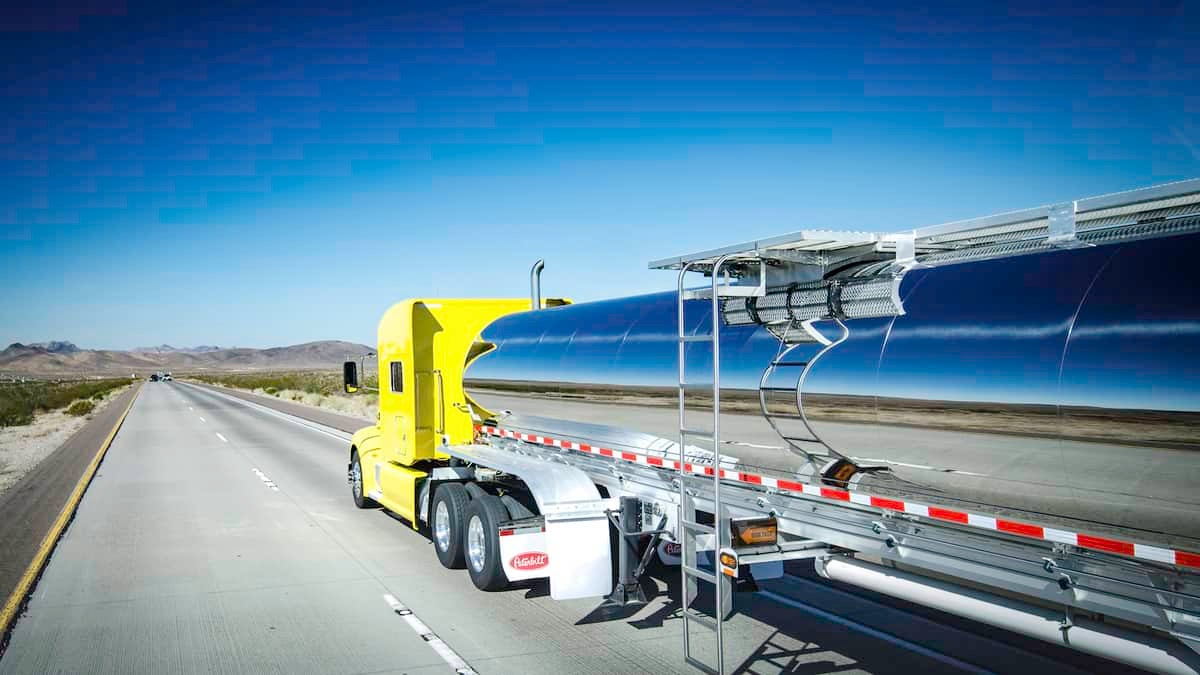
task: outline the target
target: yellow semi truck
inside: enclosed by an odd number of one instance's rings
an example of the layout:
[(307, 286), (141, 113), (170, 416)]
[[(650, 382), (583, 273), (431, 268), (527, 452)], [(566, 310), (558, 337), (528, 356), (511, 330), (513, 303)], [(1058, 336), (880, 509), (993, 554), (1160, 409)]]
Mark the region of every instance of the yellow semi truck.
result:
[[(1181, 327), (1195, 323), (1194, 249), (1200, 245), (1200, 179), (888, 235), (856, 232), (805, 231), (657, 261), (650, 267), (678, 272), (676, 292), (593, 303), (541, 298), (534, 278), (530, 299), (413, 299), (391, 306), (378, 325), (379, 420), (352, 436), (347, 476), (356, 506), (380, 505), (429, 534), (441, 565), (466, 569), (477, 588), (493, 591), (524, 580), (546, 578), (555, 599), (600, 597), (622, 604), (642, 601), (638, 579), (652, 557), (680, 567), (684, 657), (693, 663), (691, 624), (712, 628), (718, 660), (709, 670), (723, 672), (723, 623), (740, 582), (781, 576), (783, 561), (811, 558), (818, 574), (1156, 672), (1200, 671), (1200, 554), (1193, 551), (1194, 511), (1162, 508), (1147, 494), (1139, 514), (1154, 530), (1068, 514), (1056, 486), (1001, 474), (1006, 502), (988, 501), (989, 472), (1024, 471), (1042, 461), (1059, 476), (1058, 454), (1030, 451), (1045, 444), (1047, 417), (1034, 405), (1000, 407), (1009, 423), (1001, 429), (953, 428), (955, 411), (1020, 374), (1070, 376), (1066, 334), (1053, 349), (1020, 340), (1062, 334), (1059, 308), (1076, 328), (1070, 340), (1144, 336), (1156, 346), (1133, 351), (1114, 341), (1083, 375), (1124, 373), (1115, 355), (1174, 365), (1154, 372), (1190, 374), (1196, 344)], [(1139, 438), (1155, 420), (1194, 441), (1194, 419), (1172, 412), (1120, 410), (1109, 413), (1097, 439), (1082, 425), (1069, 443), (1091, 443), (1079, 463), (1102, 458), (1113, 466), (1155, 465), (1191, 456), (1150, 442), (1121, 445), (1111, 429)], [(900, 376), (925, 375), (927, 362), (962, 359), (929, 377), (961, 387), (948, 401), (920, 400), (898, 421), (885, 418), (884, 397), (927, 396)], [(804, 391), (814, 372), (879, 383), (889, 374), (897, 387), (882, 393)], [(507, 371), (488, 379), (526, 411), (491, 410), (466, 381), (502, 362)], [(884, 343), (897, 335), (924, 358), (919, 368), (885, 370)], [(1155, 479), (1174, 500), (1196, 494), (1189, 458), (1182, 471)], [(774, 432), (772, 465), (756, 440), (743, 436), (752, 417)], [(712, 612), (693, 610), (699, 584), (715, 585)], [(360, 388), (359, 364), (343, 364), (346, 391)], [(1115, 471), (1106, 466), (1087, 475), (1100, 489)], [(1096, 300), (1106, 313), (1089, 318), (1082, 296)], [(1127, 504), (1096, 500), (1088, 514)], [(699, 272), (706, 286), (692, 289), (684, 281)], [(1120, 620), (1097, 623), (1075, 611)], [(983, 471), (968, 463), (981, 457), (990, 462)], [(932, 447), (942, 456), (917, 456)]]
[[(474, 584), (482, 590), (499, 590), (513, 581), (549, 577), (552, 597), (563, 599), (604, 595), (612, 589), (608, 514), (615, 506), (584, 471), (476, 442), (479, 422), (495, 417), (465, 392), (462, 378), (467, 365), (494, 347), (479, 339), (482, 328), (499, 317), (532, 308), (529, 299), (438, 299), (403, 301), (388, 310), (380, 322), (378, 348), (380, 409), (378, 423), (353, 435), (348, 472), (354, 502), (362, 509), (378, 504), (409, 521), (415, 529), (427, 523), (441, 564), (449, 568), (466, 567)], [(344, 363), (345, 388), (351, 393), (359, 388), (358, 363)], [(542, 308), (567, 304), (569, 300), (547, 299)]]

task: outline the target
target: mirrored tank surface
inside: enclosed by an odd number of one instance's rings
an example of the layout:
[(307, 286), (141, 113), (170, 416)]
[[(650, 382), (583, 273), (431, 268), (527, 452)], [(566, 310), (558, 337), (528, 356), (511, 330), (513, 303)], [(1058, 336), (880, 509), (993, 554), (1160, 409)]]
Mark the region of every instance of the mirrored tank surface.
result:
[[(1184, 235), (911, 270), (900, 287), (906, 313), (896, 318), (848, 320), (849, 338), (812, 365), (799, 398), (813, 429), (832, 451), (866, 468), (856, 488), (890, 495), (1190, 548), (1200, 546), (1200, 274), (1200, 235)], [(466, 376), (472, 396), (485, 407), (549, 420), (606, 425), (671, 440), (678, 439), (676, 293), (668, 292), (560, 307), (504, 317), (486, 328), (482, 336), (497, 347), (471, 365)], [(758, 471), (811, 479), (812, 463), (789, 447), (761, 416), (757, 389), (764, 370), (781, 351), (780, 342), (763, 327), (721, 327), (722, 454)], [(703, 424), (711, 379), (711, 345), (688, 342), (689, 427)], [(711, 304), (688, 300), (685, 316), (688, 334), (711, 331)]]

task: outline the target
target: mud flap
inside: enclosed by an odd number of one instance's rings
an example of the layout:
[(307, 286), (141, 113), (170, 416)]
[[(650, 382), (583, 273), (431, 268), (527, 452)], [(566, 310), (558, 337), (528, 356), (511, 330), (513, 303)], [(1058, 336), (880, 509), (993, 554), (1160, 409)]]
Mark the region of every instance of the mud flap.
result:
[(612, 566), (609, 533), (610, 524), (604, 509), (611, 507), (607, 500), (550, 504), (544, 506), (543, 511), (546, 521), (546, 549), (550, 581), (550, 594), (553, 599), (560, 600), (604, 596), (612, 592)]

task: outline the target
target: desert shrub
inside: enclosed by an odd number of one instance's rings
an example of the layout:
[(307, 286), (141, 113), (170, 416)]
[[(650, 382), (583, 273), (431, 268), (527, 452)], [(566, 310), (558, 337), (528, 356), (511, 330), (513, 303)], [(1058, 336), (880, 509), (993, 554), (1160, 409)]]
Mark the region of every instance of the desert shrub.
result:
[(264, 389), (265, 393), (269, 395), (276, 395), (279, 391), (277, 387), (269, 386)]
[(98, 399), (111, 390), (130, 384), (128, 379), (97, 380), (57, 382), (42, 381), (0, 384), (0, 427), (24, 425), (32, 422), (36, 412), (54, 410), (64, 408), (81, 399)]
[(75, 400), (66, 410), (67, 414), (75, 416), (83, 416), (91, 413), (95, 408), (95, 404), (90, 400)]
[(19, 402), (14, 400), (0, 400), (0, 427), (19, 426), (25, 425), (31, 423), (33, 419), (33, 409), (23, 405)]

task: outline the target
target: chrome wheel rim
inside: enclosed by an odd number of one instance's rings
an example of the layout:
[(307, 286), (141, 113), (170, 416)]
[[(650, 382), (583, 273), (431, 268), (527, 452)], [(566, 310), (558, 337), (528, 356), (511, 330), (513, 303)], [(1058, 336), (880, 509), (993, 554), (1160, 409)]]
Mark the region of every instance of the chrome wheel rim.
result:
[(362, 479), (360, 463), (356, 459), (353, 463), (350, 474), (350, 479), (354, 496), (357, 497), (362, 495)]
[(468, 557), (472, 570), (478, 573), (482, 571), (484, 566), (485, 548), (485, 542), (484, 527), (481, 519), (477, 516), (472, 516), (468, 528)]
[(442, 551), (448, 550), (450, 539), (450, 519), (448, 509), (445, 502), (441, 501), (437, 505), (435, 509), (434, 528), (434, 533), (437, 546)]

